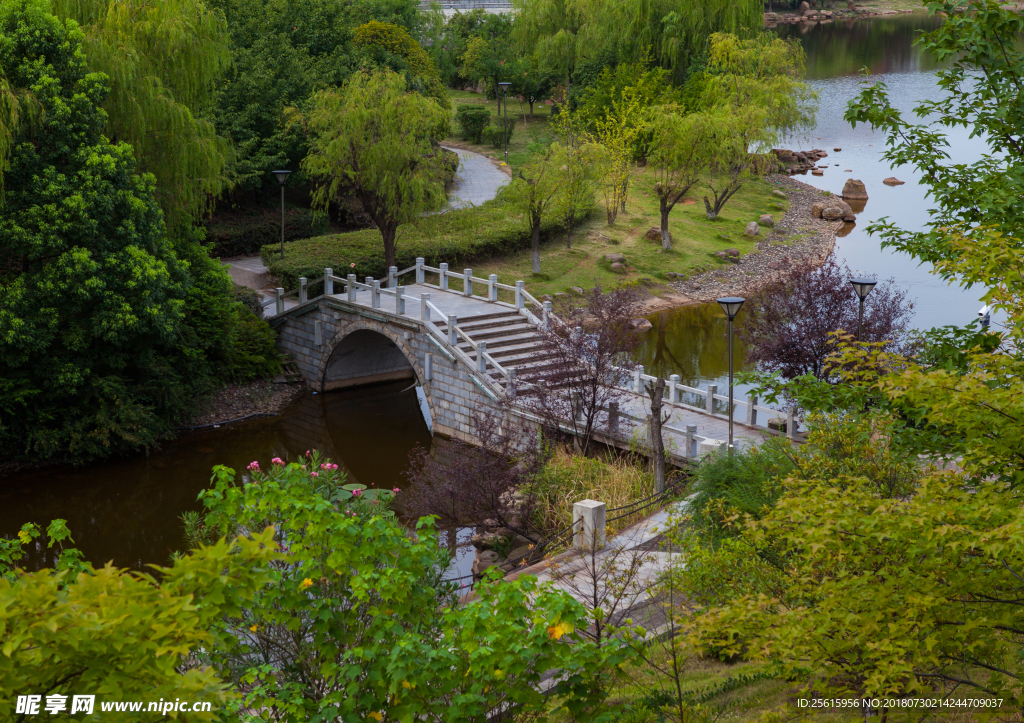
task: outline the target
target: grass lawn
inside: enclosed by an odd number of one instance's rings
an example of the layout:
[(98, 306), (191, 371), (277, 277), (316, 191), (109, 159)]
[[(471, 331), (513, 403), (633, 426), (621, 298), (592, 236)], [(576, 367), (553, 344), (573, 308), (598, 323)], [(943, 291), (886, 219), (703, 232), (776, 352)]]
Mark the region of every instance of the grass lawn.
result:
[[(529, 119), (529, 105), (511, 99), (508, 108), (508, 119), (516, 118), (516, 124), (509, 142), (509, 164), (513, 169), (528, 162), (533, 153), (530, 149), (530, 145), (539, 144), (546, 146), (556, 139), (548, 126), (550, 115), (550, 107), (541, 103), (534, 105), (534, 117)], [(456, 116), (457, 106), (471, 104), (480, 105), (490, 110), (494, 125), (501, 125), (501, 120), (497, 114), (497, 100), (487, 100), (483, 94), (449, 89), (452, 106), (451, 132), (448, 139), (468, 149), (497, 158), (503, 158), (503, 147), (495, 148), (490, 144), (475, 145), (464, 140)]]
[[(620, 213), (614, 225), (609, 226), (599, 195), (598, 205), (581, 227), (574, 230), (571, 248), (566, 248), (565, 235), (560, 234), (542, 244), (541, 275), (532, 275), (528, 248), (503, 257), (475, 262), (482, 277), (494, 272), (504, 284), (524, 279), (534, 295), (563, 292), (573, 285), (588, 289), (599, 283), (604, 289), (645, 278), (660, 282), (668, 279), (666, 272), (687, 273), (722, 266), (727, 263), (716, 257), (714, 252), (734, 248), (745, 254), (753, 250), (757, 242), (744, 234), (745, 226), (765, 212), (780, 218), (786, 206), (786, 200), (772, 195), (773, 184), (757, 178), (747, 182), (729, 202), (715, 221), (707, 220), (702, 200), (703, 188), (693, 188), (685, 206), (682, 201), (672, 210), (669, 227), (673, 238), (673, 250), (663, 253), (660, 241), (644, 238), (649, 228), (660, 228), (658, 200), (653, 194), (654, 173), (645, 169), (638, 169), (625, 214)], [(621, 252), (626, 258), (627, 274), (613, 273), (604, 255)]]

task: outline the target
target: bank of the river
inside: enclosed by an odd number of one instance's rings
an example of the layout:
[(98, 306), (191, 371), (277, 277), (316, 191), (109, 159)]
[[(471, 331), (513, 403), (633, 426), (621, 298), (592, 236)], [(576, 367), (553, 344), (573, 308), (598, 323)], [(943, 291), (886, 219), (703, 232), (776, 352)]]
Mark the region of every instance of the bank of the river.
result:
[(275, 383), (266, 379), (246, 384), (229, 384), (211, 394), (202, 404), (202, 411), (185, 427), (189, 429), (225, 423), (259, 415), (269, 415), (278, 414), (297, 398), (309, 390), (303, 382)]
[[(842, 232), (845, 224), (841, 221), (829, 221), (811, 216), (811, 207), (822, 200), (822, 190), (791, 178), (776, 175), (769, 178), (788, 197), (789, 205), (783, 216), (777, 220), (773, 228), (763, 228), (764, 237), (758, 243), (755, 251), (741, 257), (738, 263), (716, 268), (671, 284), (677, 292), (676, 297), (687, 300), (675, 307), (708, 302), (725, 295), (750, 295), (766, 284), (785, 278), (796, 268), (807, 264), (818, 265), (823, 264), (834, 248), (837, 232)], [(664, 306), (653, 311), (672, 307)]]
[(841, 1), (830, 3), (832, 7), (826, 8), (817, 7), (818, 3), (810, 2), (805, 10), (800, 10), (801, 4), (790, 10), (770, 10), (764, 13), (764, 24), (768, 29), (781, 24), (810, 23), (821, 22), (825, 23), (843, 20), (916, 13), (924, 13), (925, 9), (921, 0), (875, 0), (869, 3), (852, 3), (853, 7)]

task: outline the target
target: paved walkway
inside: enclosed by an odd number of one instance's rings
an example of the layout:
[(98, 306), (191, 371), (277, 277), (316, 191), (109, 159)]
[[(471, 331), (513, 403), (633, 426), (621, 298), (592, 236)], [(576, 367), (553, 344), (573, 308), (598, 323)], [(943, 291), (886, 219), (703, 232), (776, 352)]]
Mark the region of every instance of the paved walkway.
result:
[(460, 163), (455, 185), (449, 195), (451, 208), (463, 208), (477, 206), (495, 197), (500, 189), (510, 181), (509, 177), (495, 166), (489, 158), (471, 151), (453, 148), (447, 148), (459, 155)]

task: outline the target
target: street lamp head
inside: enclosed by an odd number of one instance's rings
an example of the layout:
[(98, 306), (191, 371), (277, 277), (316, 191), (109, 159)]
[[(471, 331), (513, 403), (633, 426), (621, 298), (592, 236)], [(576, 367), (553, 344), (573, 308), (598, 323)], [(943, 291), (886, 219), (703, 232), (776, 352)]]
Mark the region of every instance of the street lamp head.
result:
[(276, 170), (272, 172), (282, 186), (284, 186), (289, 176), (292, 172), (289, 170)]
[(732, 322), (745, 302), (745, 299), (740, 297), (723, 297), (716, 300), (721, 306), (728, 320)]
[(864, 301), (877, 283), (875, 280), (866, 278), (855, 278), (850, 280), (850, 282), (860, 300)]
[(511, 84), (510, 82), (499, 82), (497, 86), (501, 87), (503, 93), (506, 93)]

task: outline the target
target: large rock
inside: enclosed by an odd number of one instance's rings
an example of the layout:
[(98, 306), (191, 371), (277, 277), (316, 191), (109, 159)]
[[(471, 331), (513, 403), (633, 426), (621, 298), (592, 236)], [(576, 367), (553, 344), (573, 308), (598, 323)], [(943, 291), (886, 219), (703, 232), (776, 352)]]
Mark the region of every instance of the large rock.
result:
[(817, 202), (812, 205), (811, 214), (813, 218), (821, 218), (824, 210), (830, 204), (826, 204), (823, 202)]
[(883, 183), (887, 185), (892, 186), (904, 185), (906, 183), (894, 177), (889, 177), (885, 179), (884, 178)]
[(845, 184), (842, 194), (842, 198), (849, 200), (869, 200), (864, 183), (862, 181), (854, 179), (848, 179)]
[(660, 228), (651, 227), (645, 234), (645, 239), (653, 241), (661, 241), (661, 232)]
[(629, 324), (632, 329), (636, 331), (644, 332), (652, 328), (652, 324), (649, 320), (642, 318), (630, 320)]
[(613, 262), (610, 267), (611, 271), (615, 273), (624, 274), (626, 273), (626, 268), (624, 263), (618, 262)]
[(487, 550), (478, 552), (473, 562), (471, 570), (474, 575), (482, 575), (483, 572), (491, 567), (499, 565), (502, 560), (501, 556), (496, 552), (492, 550)]
[(604, 255), (604, 259), (612, 263), (619, 263), (624, 264), (626, 260), (623, 254), (619, 253), (612, 253)]
[(824, 209), (822, 213), (822, 218), (826, 220), (835, 220), (844, 219), (845, 213), (843, 209), (837, 206), (831, 206)]
[(749, 236), (760, 236), (760, 228), (757, 222), (751, 221), (746, 227), (744, 233)]
[(573, 293), (579, 296), (585, 295), (585, 292), (583, 288), (577, 286), (573, 286), (569, 288)]
[(805, 0), (800, 4), (799, 8), (799, 12), (803, 13), (810, 9), (810, 7), (809, 3)]
[(774, 227), (774, 219), (772, 215), (767, 214), (763, 214), (759, 217), (758, 222), (759, 226), (770, 227)]
[(788, 199), (788, 198), (787, 194), (779, 190), (773, 190), (771, 195), (784, 199)]
[(509, 553), (507, 560), (510, 561), (517, 561), (518, 559), (527, 555), (533, 550), (533, 544), (526, 544), (528, 545), (521, 546), (514, 549)]

